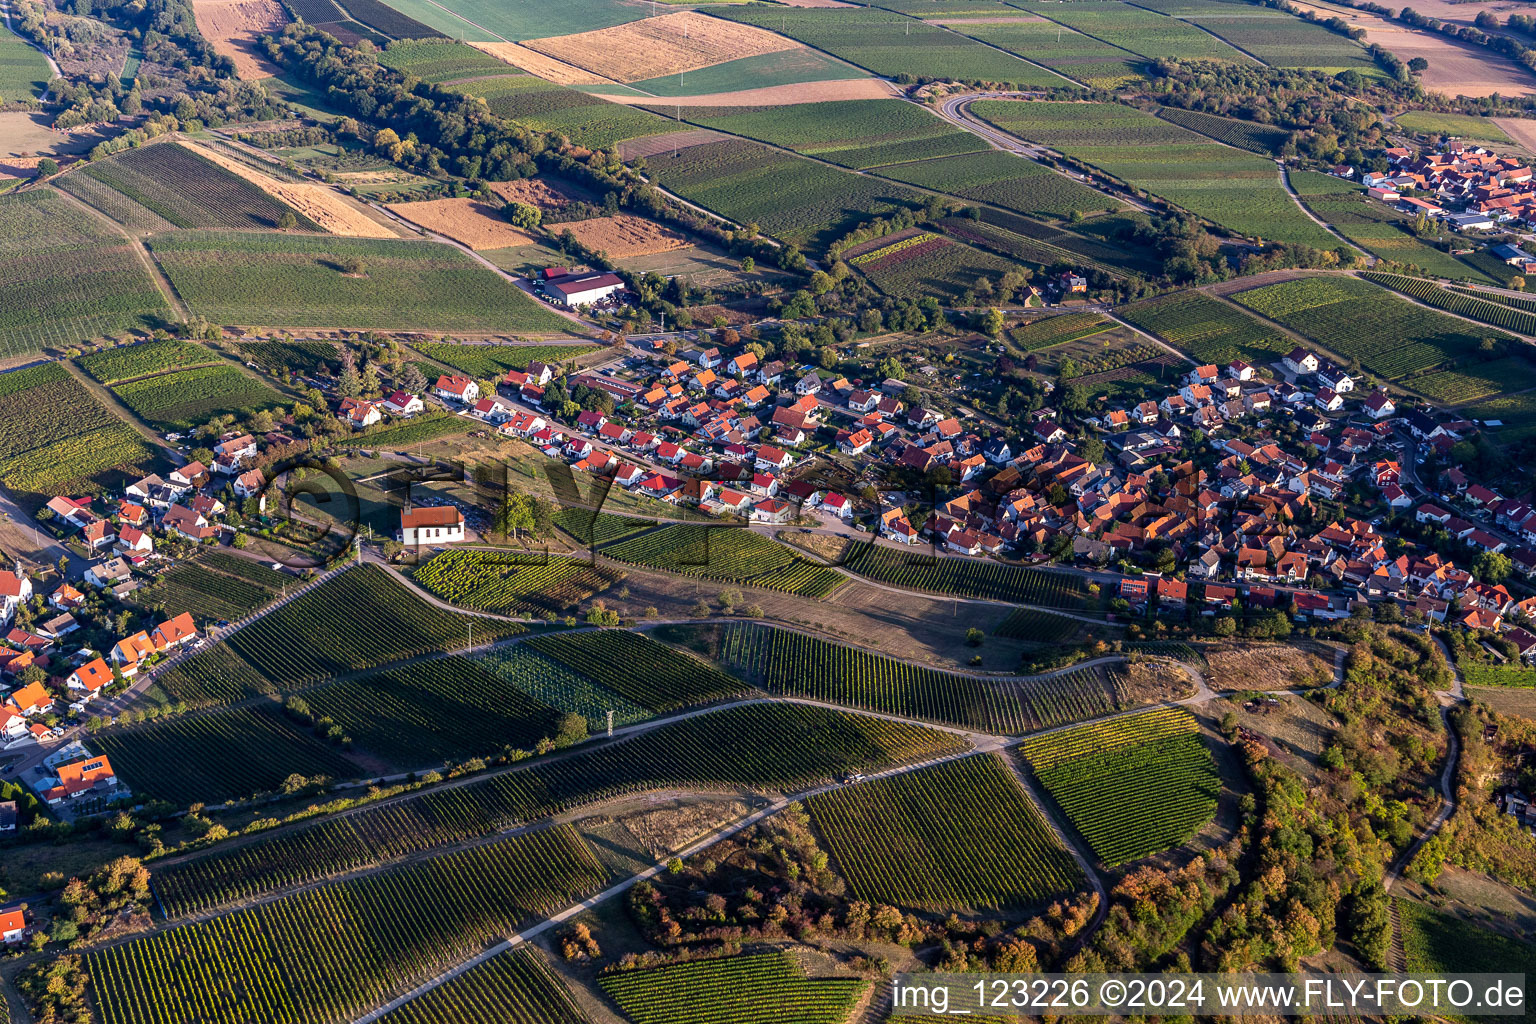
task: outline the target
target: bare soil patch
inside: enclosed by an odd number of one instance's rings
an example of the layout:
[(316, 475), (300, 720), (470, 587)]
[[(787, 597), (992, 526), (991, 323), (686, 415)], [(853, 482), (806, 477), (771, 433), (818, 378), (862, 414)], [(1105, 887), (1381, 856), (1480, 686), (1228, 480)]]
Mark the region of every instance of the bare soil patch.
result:
[(692, 11), (681, 12), (634, 21), (624, 25), (582, 33), (525, 41), (525, 46), (564, 62), (621, 82), (640, 81), (708, 67), (736, 59), (792, 49), (797, 45), (790, 39), (757, 27), (725, 21)]
[(638, 157), (647, 157), (719, 141), (727, 137), (721, 133), (706, 129), (691, 129), (623, 141), (618, 145), (621, 159), (632, 160)]
[(287, 203), (329, 232), (337, 235), (353, 237), (398, 238), (399, 234), (368, 216), (362, 207), (328, 186), (316, 184), (284, 182), (222, 154), (183, 139), (176, 139), (177, 143), (184, 146)]
[(1186, 669), (1177, 663), (1160, 659), (1130, 661), (1124, 665), (1127, 686), (1133, 697), (1142, 702), (1161, 702), (1191, 696), (1195, 690), (1194, 682)]
[(271, 77), (279, 71), (267, 58), (258, 43), (259, 36), (278, 32), (289, 21), (286, 12), (277, 0), (194, 0), (193, 9), (198, 29), (218, 53), (228, 56), (234, 61), (238, 77), (249, 80)]
[[(616, 816), (608, 819), (622, 824), (653, 858), (661, 858), (730, 821), (740, 818), (751, 811), (746, 803), (737, 799), (677, 800), (667, 805)], [(583, 825), (602, 824), (601, 819), (587, 819)]]
[(506, 202), (517, 202), (534, 206), (542, 210), (552, 210), (561, 208), (569, 204), (575, 198), (555, 185), (542, 179), (534, 178), (502, 182), (488, 183), (488, 187), (498, 196)]
[[(1420, 77), (1426, 90), (1455, 96), (1484, 97), (1497, 93), (1506, 96), (1536, 96), (1536, 78), (1521, 65), (1488, 49), (1459, 43), (1437, 33), (1414, 30), (1369, 13), (1347, 9), (1321, 6), (1300, 2), (1297, 6), (1325, 17), (1338, 17), (1366, 32), (1364, 43), (1380, 45), (1406, 62), (1421, 56), (1428, 62), (1428, 68)], [(1444, 5), (1458, 8), (1457, 18), (1475, 19), (1475, 5)]]
[(653, 222), (628, 214), (617, 214), (613, 216), (572, 222), (555, 226), (558, 231), (569, 230), (581, 244), (594, 251), (603, 252), (613, 259), (652, 254), (683, 248), (691, 244), (683, 235)]
[(1239, 646), (1206, 649), (1205, 654), (1210, 668), (1205, 677), (1214, 690), (1256, 690), (1297, 689), (1326, 684), (1333, 679), (1333, 664), (1314, 653), (1287, 644), (1248, 644)]
[(478, 200), (449, 198), (417, 202), (389, 204), (386, 209), (425, 229), (448, 237), (476, 251), (530, 244), (534, 239), (514, 227), (494, 208)]
[(1493, 118), (1494, 122), (1517, 144), (1528, 151), (1536, 152), (1536, 119), (1512, 118)]
[(0, 112), (0, 170), (28, 178), (35, 170), (38, 158), (42, 156), (65, 157), (84, 153), (106, 137), (94, 130), (82, 129), (72, 132), (57, 130), (51, 127), (51, 115), (38, 111)]
[(506, 42), (472, 42), (471, 45), (522, 70), (560, 85), (584, 85), (606, 82), (611, 80), (529, 48), (518, 43)]
[(886, 99), (899, 96), (900, 92), (893, 84), (877, 79), (853, 79), (833, 81), (783, 85), (686, 97), (669, 97), (662, 99), (635, 95), (593, 94), (611, 102), (635, 105), (656, 105), (661, 107), (734, 106), (772, 106), (865, 99)]

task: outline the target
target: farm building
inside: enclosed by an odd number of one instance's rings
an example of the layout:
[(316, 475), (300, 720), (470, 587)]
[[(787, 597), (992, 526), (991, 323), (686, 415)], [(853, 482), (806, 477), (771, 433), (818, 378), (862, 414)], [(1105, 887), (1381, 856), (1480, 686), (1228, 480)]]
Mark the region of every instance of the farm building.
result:
[(610, 273), (589, 273), (577, 275), (561, 275), (546, 283), (545, 290), (555, 301), (569, 308), (597, 303), (623, 290), (625, 285), (618, 276)]

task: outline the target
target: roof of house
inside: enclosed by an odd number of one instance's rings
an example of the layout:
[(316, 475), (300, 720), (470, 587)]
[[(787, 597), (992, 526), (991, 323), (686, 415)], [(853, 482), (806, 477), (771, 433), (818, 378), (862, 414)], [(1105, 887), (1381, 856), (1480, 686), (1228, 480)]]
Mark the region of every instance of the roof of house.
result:
[(401, 510), (401, 529), (418, 529), (424, 527), (458, 526), (463, 524), (463, 515), (456, 506), (440, 506), (436, 507), (418, 507)]

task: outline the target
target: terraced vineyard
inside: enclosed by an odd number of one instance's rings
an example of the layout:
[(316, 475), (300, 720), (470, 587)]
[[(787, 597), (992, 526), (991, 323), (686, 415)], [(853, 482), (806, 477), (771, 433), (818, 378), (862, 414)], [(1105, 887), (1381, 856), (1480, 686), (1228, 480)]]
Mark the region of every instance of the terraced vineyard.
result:
[(120, 421), (59, 363), (47, 363), (0, 375), (0, 485), (17, 492), (57, 492), (60, 485), (77, 481), (81, 486), (67, 489), (77, 493), (89, 487), (92, 478), (118, 468), (135, 467), (149, 462), (153, 454), (139, 434)]
[(380, 1024), (571, 1024), (588, 1024), (589, 1019), (574, 1003), (563, 982), (548, 968), (540, 952), (530, 946), (523, 946), (491, 958), (379, 1018)]
[(1218, 299), (1196, 291), (1188, 291), (1125, 307), (1120, 312), (1121, 317), (1189, 353), (1197, 362), (1222, 364), (1237, 359), (1251, 360), (1257, 363), (1269, 362), (1295, 347), (1284, 333)]
[(953, 725), (999, 735), (1017, 735), (1041, 728), (1105, 714), (1123, 707), (1127, 700), (1115, 682), (1092, 667), (1041, 679), (974, 677), (918, 666), (796, 632), (750, 623), (732, 623), (726, 627), (721, 654), (722, 664), (772, 692)]
[(1004, 762), (995, 754), (961, 759), (900, 775), (865, 782), (809, 797), (807, 804), (818, 832), (825, 838), (836, 867), (859, 899), (919, 909), (1018, 910), (1072, 891), (1084, 882), (1080, 871)]
[(1194, 717), (1182, 709), (1164, 708), (1029, 739), (1021, 747), (1033, 770), (1104, 863), (1111, 866), (1145, 857), (1183, 843), (1213, 818), (1221, 786), (1220, 777)]
[(587, 677), (600, 686), (654, 712), (672, 711), (697, 704), (724, 699), (743, 691), (740, 682), (710, 664), (650, 639), (642, 634), (619, 630), (603, 630), (592, 632), (550, 635), (528, 638), (526, 645), (543, 655)]
[(561, 612), (622, 580), (623, 573), (569, 559), (550, 558), (541, 562), (530, 556), (516, 553), (471, 549), (451, 549), (438, 554), (412, 572), (413, 581), (449, 603), (476, 610), (514, 616), (530, 616), (545, 612)]
[(825, 598), (847, 581), (845, 577), (834, 569), (812, 563), (787, 548), (751, 531), (738, 528), (689, 524), (676, 524), (627, 540), (605, 546), (602, 553), (617, 560), (701, 578), (760, 587), (815, 598)]
[(1454, 314), (1528, 335), (1536, 334), (1536, 313), (1521, 310), (1510, 305), (1485, 301), (1469, 294), (1467, 290), (1451, 291), (1430, 280), (1399, 275), (1365, 271), (1359, 276), (1402, 293), (1420, 302)]
[(685, 962), (655, 968), (607, 973), (599, 977), (599, 985), (634, 1024), (840, 1024), (847, 1019), (869, 982), (851, 978), (808, 979), (801, 968), (787, 953), (774, 952)]
[(1087, 595), (1086, 584), (1073, 575), (973, 559), (930, 556), (920, 552), (907, 553), (871, 544), (860, 546), (856, 544), (848, 553), (843, 564), (851, 571), (874, 581), (909, 588), (977, 598), (1072, 609), (1085, 607)]
[(520, 927), (590, 893), (606, 882), (608, 874), (572, 826), (558, 827), (446, 855), (386, 872), (301, 892), (246, 910), (149, 935), (88, 954), (85, 961), (96, 1006), (103, 1024), (238, 1024), (277, 1017), (276, 1007), (303, 1007), (302, 1019), (311, 1024), (340, 1024), (380, 1005)]
[(526, 644), (508, 645), (475, 657), (476, 662), (511, 686), (536, 700), (562, 711), (583, 715), (587, 719), (589, 730), (594, 734), (606, 728), (608, 711), (612, 711), (614, 725), (619, 728), (654, 717), (650, 710), (600, 685), (594, 680), (529, 648)]
[(324, 819), (159, 870), (155, 874), (156, 890), (172, 917), (378, 864), (415, 852), (500, 832), (514, 826), (617, 795), (672, 788), (739, 790), (745, 788), (795, 792), (821, 785), (848, 771), (877, 771), (964, 750), (966, 745), (948, 733), (841, 711), (783, 703), (760, 703), (724, 709), (668, 724), (629, 739), (473, 781), (453, 789), (432, 790), (340, 817)]

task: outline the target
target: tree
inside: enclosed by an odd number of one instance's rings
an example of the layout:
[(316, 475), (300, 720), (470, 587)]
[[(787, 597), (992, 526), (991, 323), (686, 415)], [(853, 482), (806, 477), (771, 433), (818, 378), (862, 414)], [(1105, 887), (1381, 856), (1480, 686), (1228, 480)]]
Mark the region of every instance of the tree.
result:
[(899, 361), (893, 356), (887, 356), (878, 366), (877, 373), (881, 378), (902, 381), (906, 379), (907, 374), (905, 369)]
[(1475, 558), (1471, 567), (1472, 573), (1480, 580), (1492, 586), (1496, 586), (1502, 583), (1509, 577), (1512, 567), (1510, 558), (1498, 552), (1484, 551)]
[(1105, 458), (1105, 445), (1099, 438), (1090, 436), (1083, 441), (1079, 447), (1079, 454), (1091, 464), (1098, 464)]
[(291, 230), (297, 226), (297, 220), (295, 214), (290, 210), (285, 210), (278, 218), (276, 224), (277, 228), (284, 231)]
[(1415, 74), (1422, 74), (1429, 66), (1429, 62), (1424, 57), (1415, 57), (1406, 62), (1410, 71)]
[(37, 168), (38, 177), (42, 178), (51, 177), (59, 172), (59, 166), (57, 162), (50, 158), (43, 158), (38, 161)]
[(535, 520), (529, 496), (521, 493), (514, 493), (507, 496), (495, 515), (495, 529), (502, 534), (512, 537), (518, 536), (521, 530), (535, 528)]
[(1000, 309), (993, 307), (987, 310), (982, 319), (981, 331), (988, 336), (995, 339), (1001, 336), (1005, 323), (1004, 315)]
[(967, 629), (965, 636), (965, 640), (968, 645), (973, 647), (977, 647), (981, 646), (985, 638), (985, 633), (980, 628), (972, 627)]
[(519, 202), (513, 202), (508, 205), (504, 211), (507, 218), (515, 227), (530, 231), (539, 228), (542, 222), (542, 211), (536, 206)]
[(1524, 290), (1526, 287), (1526, 279), (1522, 276), (1517, 275), (1510, 278), (1509, 285), (1510, 288), (1516, 290)]
[(400, 385), (404, 390), (417, 394), (424, 392), (428, 385), (426, 377), (414, 362), (406, 365), (399, 378)]
[(754, 257), (748, 256), (741, 259), (740, 268), (743, 274), (748, 274), (755, 273), (756, 265)]

